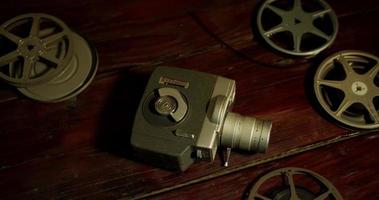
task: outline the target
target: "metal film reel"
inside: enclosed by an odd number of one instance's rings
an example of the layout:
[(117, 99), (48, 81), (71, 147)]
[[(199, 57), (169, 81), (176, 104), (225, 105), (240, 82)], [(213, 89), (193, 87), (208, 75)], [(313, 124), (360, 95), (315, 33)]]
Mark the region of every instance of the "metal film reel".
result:
[[(73, 50), (72, 35), (70, 29), (60, 20), (50, 15), (33, 13), (34, 14), (27, 14), (15, 17), (2, 24), (0, 28), (0, 78), (4, 80), (8, 83), (15, 86), (22, 87), (43, 83), (50, 80), (61, 73), (65, 68), (73, 56)], [(41, 65), (45, 65), (45, 69), (37, 69)]]
[(351, 50), (339, 52), (327, 58), (319, 67), (316, 72), (313, 85), (316, 99), (324, 111), (335, 120), (346, 127), (357, 129), (379, 129), (379, 74), (379, 58), (373, 55), (364, 52)]
[[(0, 47), (0, 53), (10, 51), (0, 58), (0, 78), (13, 85), (17, 86), (19, 91), (24, 95), (35, 100), (45, 102), (57, 102), (69, 99), (77, 95), (85, 89), (92, 80), (97, 70), (98, 59), (96, 50), (89, 43), (89, 42), (76, 33), (72, 31), (60, 20), (50, 15), (35, 13), (18, 16), (10, 20), (3, 25), (0, 34), (3, 43)], [(12, 41), (18, 41), (18, 44), (12, 46)]]
[(74, 57), (70, 61), (63, 72), (58, 76), (54, 78), (50, 81), (44, 84), (36, 85), (17, 89), (24, 95), (35, 100), (46, 102), (57, 102), (66, 100), (76, 96), (89, 86), (95, 75), (97, 70), (98, 60), (97, 54), (95, 50), (91, 48), (87, 41), (76, 33), (72, 33), (73, 37), (73, 43), (75, 44)]
[(307, 1), (297, 0), (288, 1), (284, 0), (266, 0), (261, 6), (258, 11), (257, 18), (257, 23), (258, 31), (261, 36), (268, 45), (277, 50), (283, 53), (295, 56), (313, 56), (324, 50), (332, 44), (336, 37), (338, 29), (338, 23), (337, 16), (329, 5), (323, 0), (311, 0)]
[[(338, 191), (330, 182), (320, 175), (312, 171), (300, 168), (294, 168), (284, 168), (280, 169), (270, 172), (259, 179), (252, 188), (248, 197), (249, 200), (319, 200), (327, 199), (342, 200), (342, 197)], [(266, 192), (262, 194), (262, 189), (266, 187)], [(269, 181), (271, 184), (266, 186)], [(272, 181), (275, 180), (276, 182)]]

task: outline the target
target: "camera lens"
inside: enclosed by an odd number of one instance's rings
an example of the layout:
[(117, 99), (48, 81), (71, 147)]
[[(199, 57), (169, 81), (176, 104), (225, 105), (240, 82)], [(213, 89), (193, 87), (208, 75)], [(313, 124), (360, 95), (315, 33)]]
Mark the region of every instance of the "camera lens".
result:
[(221, 138), (221, 146), (227, 147), (236, 148), (247, 151), (252, 151), (262, 153), (266, 152), (268, 146), (270, 133), (271, 132), (272, 122), (268, 120), (261, 120), (251, 117), (243, 116), (237, 113), (229, 112), (227, 115), (223, 125), (223, 128)]

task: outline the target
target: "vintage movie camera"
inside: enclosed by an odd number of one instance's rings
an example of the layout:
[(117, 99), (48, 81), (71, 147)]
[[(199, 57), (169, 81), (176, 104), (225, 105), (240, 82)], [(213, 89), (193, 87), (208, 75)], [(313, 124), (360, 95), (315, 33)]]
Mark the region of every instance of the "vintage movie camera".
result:
[(185, 171), (196, 159), (213, 161), (219, 146), (226, 148), (229, 156), (231, 148), (255, 152), (265, 152), (267, 148), (272, 124), (270, 120), (261, 120), (251, 117), (244, 116), (230, 111), (234, 101), (236, 88), (235, 81), (223, 77), (205, 73), (170, 67), (158, 67), (152, 74), (143, 95), (136, 114), (131, 137), (131, 144), (137, 157), (154, 165), (169, 169)]

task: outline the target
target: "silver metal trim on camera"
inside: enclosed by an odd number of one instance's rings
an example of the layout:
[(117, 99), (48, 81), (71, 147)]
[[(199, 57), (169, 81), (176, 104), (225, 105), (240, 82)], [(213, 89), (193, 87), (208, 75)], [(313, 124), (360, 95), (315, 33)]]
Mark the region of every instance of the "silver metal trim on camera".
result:
[(247, 151), (252, 151), (262, 153), (267, 151), (272, 124), (272, 122), (268, 120), (262, 120), (251, 117), (241, 115), (233, 112), (229, 112), (234, 101), (236, 88), (235, 81), (218, 76), (214, 89), (207, 111), (207, 117), (204, 122), (202, 130), (196, 143), (196, 155), (198, 159), (213, 161), (218, 147), (221, 146), (227, 148), (227, 157), (225, 161), (225, 166), (227, 166), (231, 148), (235, 148)]

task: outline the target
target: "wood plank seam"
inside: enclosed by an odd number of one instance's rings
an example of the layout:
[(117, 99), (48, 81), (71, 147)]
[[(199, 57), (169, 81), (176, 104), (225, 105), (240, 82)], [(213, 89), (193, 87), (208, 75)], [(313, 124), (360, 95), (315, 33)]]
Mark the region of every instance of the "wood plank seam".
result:
[[(371, 131), (365, 132), (349, 132), (346, 134), (339, 136), (333, 138), (328, 140), (322, 141), (301, 147), (298, 147), (273, 156), (268, 158), (253, 161), (242, 166), (231, 169), (227, 169), (223, 171), (205, 176), (200, 178), (196, 179), (170, 187), (165, 188), (154, 191), (144, 194), (136, 196), (130, 199), (135, 200), (137, 200), (158, 195), (164, 193), (175, 190), (181, 188), (207, 181), (237, 172), (243, 170), (274, 161), (279, 160), (300, 154), (306, 152), (338, 143), (356, 138), (370, 134), (374, 135), (379, 134), (379, 132)], [(130, 198), (120, 198), (123, 200), (129, 199)]]

